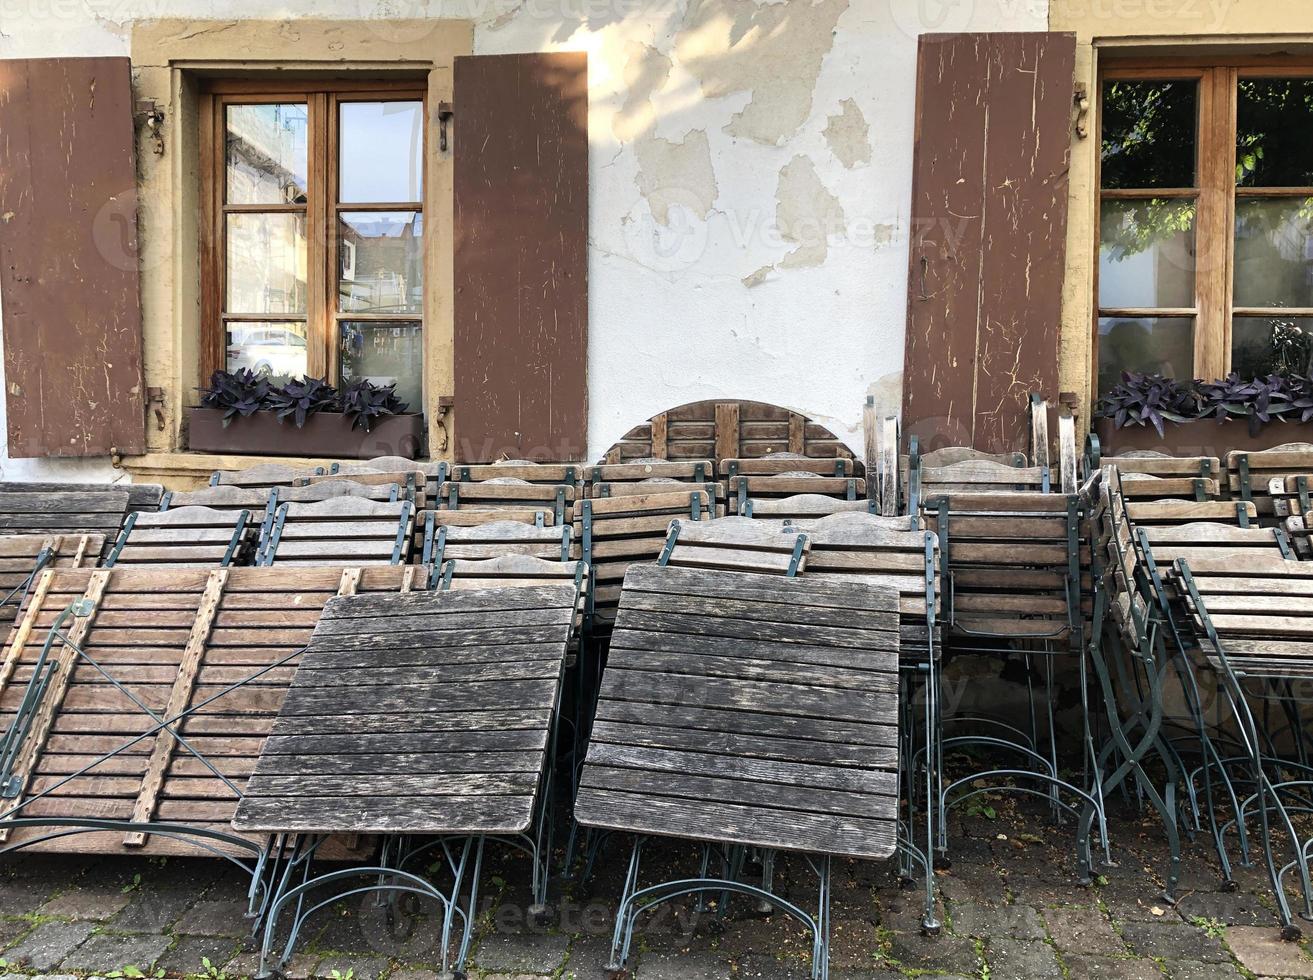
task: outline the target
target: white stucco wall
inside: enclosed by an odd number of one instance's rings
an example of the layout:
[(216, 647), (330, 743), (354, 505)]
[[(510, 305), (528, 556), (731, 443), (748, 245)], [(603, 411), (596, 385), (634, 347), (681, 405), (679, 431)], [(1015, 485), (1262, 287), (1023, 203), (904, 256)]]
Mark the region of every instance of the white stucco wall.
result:
[[(860, 452), (862, 404), (872, 392), (882, 412), (898, 410), (902, 364), (917, 35), (924, 31), (1045, 30), (1048, 0), (464, 0), (226, 0), (0, 0), (0, 57), (126, 55), (132, 20), (160, 17), (369, 19), (387, 36), (387, 18), (458, 17), (474, 19), (476, 54), (584, 48), (590, 55), (590, 455), (595, 458), (632, 426), (669, 407), (704, 398), (741, 397), (780, 404), (819, 419)], [(22, 464), (0, 460), (4, 474), (90, 476), (111, 472), (105, 464)]]

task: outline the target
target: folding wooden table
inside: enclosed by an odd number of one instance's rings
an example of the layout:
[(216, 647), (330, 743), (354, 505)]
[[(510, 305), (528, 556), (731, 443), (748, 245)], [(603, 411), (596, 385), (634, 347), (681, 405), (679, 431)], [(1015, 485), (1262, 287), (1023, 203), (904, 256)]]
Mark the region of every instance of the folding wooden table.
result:
[[(880, 860), (892, 857), (897, 847), (899, 596), (893, 588), (854, 580), (837, 581), (646, 565), (631, 568), (625, 582), (575, 811), (581, 826), (636, 835), (618, 912), (609, 971), (624, 976), (637, 916), (667, 901), (689, 894), (744, 894), (766, 902), (805, 923), (813, 935), (813, 979), (828, 977), (830, 869), (832, 855)], [(710, 877), (706, 849), (699, 876), (639, 887), (644, 839), (651, 836), (690, 838), (721, 849), (724, 874)], [(817, 876), (820, 894), (813, 913), (772, 890), (773, 855), (779, 850), (800, 852)], [(762, 852), (761, 884), (744, 881), (743, 866), (748, 848)]]
[[(461, 971), (471, 936), (485, 839), (499, 838), (529, 853), (533, 861), (535, 903), (544, 906), (551, 845), (549, 758), (554, 754), (565, 655), (575, 621), (578, 592), (574, 584), (350, 597), (329, 601), (310, 641), (233, 821), (238, 831), (269, 833), (267, 861), (271, 899), (265, 919), (261, 974), (269, 962), (280, 915), (291, 909), (291, 928), (276, 966), (288, 961), (304, 921), (317, 910), (340, 899), (372, 892), (409, 893), (435, 899), (442, 909), (443, 969), (454, 927), (459, 946), (451, 967)], [(334, 833), (384, 835), (379, 860), (315, 874), (312, 862), (321, 843)], [(421, 872), (437, 851), (445, 889)]]

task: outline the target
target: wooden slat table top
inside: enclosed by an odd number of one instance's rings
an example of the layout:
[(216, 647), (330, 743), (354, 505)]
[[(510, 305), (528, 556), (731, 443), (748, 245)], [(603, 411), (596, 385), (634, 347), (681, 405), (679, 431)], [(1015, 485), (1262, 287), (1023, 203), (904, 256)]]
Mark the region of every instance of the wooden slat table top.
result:
[(892, 589), (856, 580), (835, 581), (637, 565), (626, 576), (575, 812), (580, 824), (611, 830), (876, 859), (894, 854), (898, 795), (897, 710), (899, 631), (898, 596)]
[[(190, 742), (240, 789), (253, 769), (295, 671), (296, 656), (308, 640), (326, 602), (345, 587), (360, 593), (402, 590), (415, 571), (397, 566), (361, 569), (340, 567), (195, 569), (157, 566), (101, 570), (108, 578), (83, 642), (85, 652), (156, 713), (167, 709), (204, 601), (203, 591), (216, 574), (224, 580), (207, 626), (185, 706), (198, 708), (181, 725)], [(38, 793), (153, 728), (155, 723), (89, 663), (78, 662), (36, 758), (30, 793)], [(160, 739), (152, 734), (110, 760), (98, 765), (23, 808), (29, 816), (127, 819), (142, 793), (152, 749)], [(186, 749), (172, 743), (154, 799), (156, 818), (229, 833), (238, 795)], [(21, 640), (23, 621), (37, 597), (30, 598), (7, 644), (0, 680), (0, 724), (9, 724), (49, 627), (66, 604), (88, 592), (97, 569), (58, 569), (49, 573), (47, 593), (33, 614), (28, 639)], [(42, 850), (101, 853), (196, 854), (195, 845), (152, 834), (143, 846), (127, 846), (123, 831), (54, 838), (34, 846)], [(11, 840), (28, 840), (45, 832), (39, 828), (13, 830)]]
[(516, 588), (346, 597), (330, 600), (307, 648), (233, 822), (241, 831), (466, 834), (517, 834), (531, 827), (578, 596), (573, 584)]

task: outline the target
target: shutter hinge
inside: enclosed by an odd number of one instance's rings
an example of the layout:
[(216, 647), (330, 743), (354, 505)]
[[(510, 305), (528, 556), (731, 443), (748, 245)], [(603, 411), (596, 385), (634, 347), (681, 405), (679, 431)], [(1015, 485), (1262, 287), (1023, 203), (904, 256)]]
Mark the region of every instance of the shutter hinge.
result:
[(1087, 123), (1090, 106), (1089, 90), (1086, 82), (1078, 82), (1075, 86), (1073, 100), (1076, 110), (1074, 129), (1075, 135), (1080, 139), (1085, 139), (1089, 136), (1088, 121)]
[(454, 114), (452, 102), (439, 101), (437, 113), (439, 124), (439, 146), (440, 152), (446, 153), (449, 149), (448, 132), (448, 125)]
[(164, 155), (164, 144), (163, 127), (165, 116), (163, 109), (153, 100), (139, 100), (136, 104), (135, 116), (138, 124), (145, 132), (146, 136), (152, 140), (153, 152), (157, 155)]

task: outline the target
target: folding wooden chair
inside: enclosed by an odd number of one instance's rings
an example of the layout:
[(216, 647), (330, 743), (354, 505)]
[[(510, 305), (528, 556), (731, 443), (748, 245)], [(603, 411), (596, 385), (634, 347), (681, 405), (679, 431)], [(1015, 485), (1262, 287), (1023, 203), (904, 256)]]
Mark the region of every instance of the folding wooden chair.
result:
[(0, 535), (0, 623), (7, 623), (13, 620), (24, 605), (41, 572), (47, 569), (94, 567), (99, 561), (105, 544), (105, 535), (99, 534)]
[(1277, 498), (1272, 498), (1271, 491), (1274, 479), (1313, 473), (1313, 445), (1305, 443), (1291, 443), (1268, 450), (1255, 452), (1231, 451), (1226, 458), (1228, 488), (1232, 498), (1254, 502), (1261, 519), (1285, 517), (1291, 512), (1279, 513), (1277, 507)]
[(502, 476), (478, 482), (464, 482), (449, 480), (441, 484), (439, 494), (439, 507), (451, 510), (471, 509), (483, 511), (506, 509), (517, 511), (544, 512), (544, 522), (557, 526), (573, 522), (578, 486), (574, 483), (531, 483), (519, 477)]
[(804, 570), (810, 545), (807, 535), (786, 525), (740, 517), (725, 517), (714, 520), (692, 522), (672, 521), (657, 561), (658, 565), (772, 574), (794, 577)]
[(414, 534), (414, 506), (410, 501), (382, 502), (352, 497), (336, 497), (312, 503), (281, 503), (261, 530), (257, 559), (259, 565), (349, 565), (407, 564)]
[(1117, 465), (1117, 472), (1122, 485), (1122, 491), (1128, 500), (1181, 500), (1195, 502), (1218, 501), (1224, 499), (1220, 479), (1198, 476), (1170, 476), (1145, 473), (1134, 470), (1124, 471)]
[(1224, 522), (1246, 527), (1257, 522), (1256, 506), (1250, 501), (1220, 499), (1218, 481), (1201, 477), (1182, 478), (1158, 476), (1134, 472), (1124, 473), (1113, 463), (1104, 467), (1105, 479), (1123, 501), (1130, 522), (1147, 527), (1204, 522)]
[(933, 471), (949, 466), (966, 462), (988, 462), (1016, 468), (1025, 468), (1028, 464), (1026, 454), (1021, 452), (990, 453), (965, 446), (947, 446), (925, 453), (921, 452), (919, 437), (913, 435), (908, 438), (909, 452), (898, 457), (898, 473), (899, 499), (895, 514), (917, 514), (919, 507), (920, 489), (912, 483), (912, 471), (923, 469)]
[[(970, 798), (985, 784), (998, 791), (1036, 792), (1032, 786), (1014, 785), (1018, 780), (1040, 783), (1055, 809), (1077, 814), (1088, 804), (1097, 815), (1106, 848), (1107, 839), (1103, 802), (1097, 785), (1078, 785), (1060, 775), (1055, 720), (1057, 658), (1073, 664), (1079, 686), (1084, 750), (1092, 766), (1094, 747), (1089, 710), (1087, 628), (1092, 609), (1090, 527), (1083, 493), (991, 492), (968, 490), (927, 497), (922, 506), (927, 528), (940, 538), (948, 648), (993, 657), (1019, 657), (1029, 679), (1038, 666), (1044, 689), (1037, 700), (1033, 685), (1028, 683), (1028, 718), (1018, 723), (1011, 717), (952, 715), (944, 723), (973, 728), (973, 733), (940, 738), (944, 751), (977, 747), (1018, 757), (1024, 765), (980, 771), (944, 785), (937, 823), (943, 835), (949, 808)], [(1077, 860), (1082, 877), (1090, 870), (1089, 837), (1077, 838)]]
[(1303, 560), (1313, 560), (1313, 511), (1305, 513), (1293, 515), (1285, 519), (1283, 527), (1291, 542), (1297, 556)]
[(197, 506), (185, 506), (163, 511), (142, 511), (129, 514), (115, 543), (104, 563), (106, 567), (133, 565), (164, 564), (186, 567), (222, 567), (245, 564), (250, 557), (254, 524), (249, 510), (227, 511)]
[(136, 510), (157, 509), (162, 489), (155, 484), (83, 484), (1, 482), (0, 481), (0, 534), (46, 535), (98, 533), (104, 536), (104, 549), (99, 557), (105, 558), (120, 532), (128, 514)]
[[(583, 560), (588, 563), (592, 577), (591, 610), (594, 628), (606, 631), (611, 625), (625, 573), (633, 563), (655, 561), (662, 552), (672, 520), (700, 522), (714, 519), (722, 508), (723, 484), (667, 482), (663, 479), (659, 482), (638, 482), (627, 484), (594, 484), (591, 489), (595, 496), (582, 499), (576, 507), (577, 535), (581, 543)], [(622, 486), (625, 492), (606, 493)]]
[(1300, 473), (1274, 477), (1268, 481), (1268, 494), (1272, 498), (1274, 515), (1278, 517), (1299, 517), (1313, 510), (1313, 473)]
[[(23, 849), (67, 853), (221, 856), (251, 876), (251, 911), (258, 914), (280, 869), (261, 862), (264, 838), (234, 832), (230, 823), (300, 656), (326, 601), (336, 594), (399, 590), (413, 568), (295, 569), (141, 567), (121, 566), (90, 570), (48, 569), (42, 573), (6, 648), (0, 672), (0, 707), (8, 721), (0, 745), (0, 853)], [(339, 854), (351, 852), (352, 843), (339, 840), (332, 846)]]
[[(272, 835), (266, 854), (288, 853), (288, 871), (275, 883), (264, 919), (260, 974), (289, 960), (306, 919), (325, 904), (371, 891), (409, 893), (436, 900), (440, 910), (443, 969), (462, 973), (476, 914), (485, 841), (503, 839), (530, 853), (534, 867), (532, 916), (545, 913), (548, 862), (551, 856), (551, 777), (566, 651), (578, 598), (572, 584), (535, 587), (351, 597), (330, 601), (311, 638), (233, 821), (238, 830)], [(383, 835), (377, 860), (315, 869), (321, 844), (333, 833)], [(280, 952), (273, 950), (285, 912), (291, 920)], [(451, 879), (446, 889), (434, 884), (428, 869)], [(453, 931), (459, 945), (453, 962), (446, 957)], [(317, 889), (313, 904), (303, 899)]]
[(498, 521), (468, 527), (431, 525), (432, 537), (427, 533), (420, 564), (433, 567), (435, 572), (446, 562), (453, 559), (480, 560), (512, 555), (521, 555), (563, 562), (571, 561), (578, 549), (572, 542), (572, 526), (554, 527), (541, 527), (514, 521)]
[(831, 514), (850, 513), (874, 513), (876, 501), (869, 499), (846, 500), (819, 494), (808, 493), (776, 498), (747, 498), (740, 516), (778, 521), (798, 522), (814, 520)]
[(435, 587), (443, 591), (566, 584), (575, 584), (582, 594), (586, 594), (588, 583), (588, 568), (583, 562), (552, 560), (526, 555), (504, 555), (498, 557), (482, 559), (448, 559), (440, 568)]
[[(900, 834), (900, 847), (905, 857), (904, 878), (913, 879), (912, 864), (920, 864), (925, 887), (924, 930), (934, 933), (939, 929), (934, 893), (933, 855), (936, 845), (934, 819), (938, 803), (942, 758), (939, 746), (940, 656), (942, 649), (942, 622), (939, 617), (941, 569), (938, 538), (915, 517), (882, 517), (860, 512), (836, 514), (792, 525), (807, 534), (810, 546), (805, 577), (841, 580), (857, 577), (863, 583), (890, 587), (899, 597), (901, 705), (903, 736), (900, 740), (909, 809), (906, 834)], [(915, 723), (915, 687), (922, 686), (923, 712), (920, 727)], [(925, 807), (919, 823), (916, 800), (923, 795)], [(924, 772), (924, 781), (918, 791), (916, 772)]]
[(1044, 466), (1017, 467), (991, 460), (966, 460), (937, 467), (925, 466), (917, 456), (912, 456), (909, 463), (908, 492), (908, 513), (916, 513), (925, 501), (947, 494), (1007, 494), (1021, 492), (1049, 493), (1053, 488), (1050, 470)]
[(475, 483), (498, 479), (518, 480), (531, 484), (555, 487), (561, 485), (572, 486), (577, 489), (583, 480), (585, 465), (576, 463), (545, 464), (524, 460), (505, 460), (489, 464), (452, 464), (448, 473), (441, 478), (459, 483)]
[[(1290, 559), (1281, 528), (1243, 531), (1244, 541), (1232, 548), (1209, 536), (1207, 548), (1150, 546), (1155, 563), (1171, 560), (1170, 568), (1155, 564), (1171, 580), (1189, 619), (1191, 642), (1198, 643), (1200, 666), (1216, 675), (1240, 741), (1236, 757), (1205, 761), (1203, 765), (1228, 784), (1240, 782), (1250, 791), (1238, 801), (1234, 822), (1243, 857), (1248, 859), (1248, 824), (1256, 823), (1285, 940), (1299, 939), (1301, 931), (1292, 918), (1284, 880), (1293, 871), (1302, 890), (1302, 917), (1313, 918), (1313, 886), (1309, 872), (1313, 841), (1295, 822), (1295, 814), (1307, 812), (1313, 788), (1313, 766), (1310, 762), (1308, 724), (1301, 714), (1305, 698), (1298, 687), (1313, 678), (1313, 564)], [(1267, 708), (1275, 706), (1286, 725), (1284, 745)], [(1277, 833), (1286, 841), (1289, 858), (1277, 859)], [(1263, 536), (1275, 537), (1275, 549)]]
[[(669, 480), (687, 483), (701, 483), (712, 482), (715, 478), (715, 465), (710, 459), (696, 460), (669, 460), (646, 457), (640, 457), (625, 462), (609, 463), (599, 463), (585, 468), (584, 472), (591, 496), (604, 496), (609, 494), (591, 492), (592, 487), (604, 484), (615, 486), (625, 484), (639, 483), (653, 479)], [(612, 489), (615, 494), (621, 491)]]
[[(581, 826), (635, 836), (620, 899), (607, 973), (618, 977), (626, 967), (638, 918), (665, 902), (695, 894), (717, 893), (723, 910), (731, 895), (749, 896), (797, 919), (811, 933), (812, 980), (828, 977), (831, 866), (834, 855), (882, 861), (896, 854), (898, 801), (898, 599), (891, 589), (857, 580), (835, 581), (640, 565), (627, 574), (574, 814)], [(644, 842), (652, 836), (703, 841), (701, 871), (691, 876), (644, 884)], [(776, 892), (773, 882), (774, 854), (790, 851), (817, 875), (818, 897), (813, 910)], [(759, 849), (763, 856), (761, 878), (749, 881), (743, 870), (748, 849)], [(721, 875), (708, 873), (713, 853), (721, 854)]]
[[(745, 501), (749, 496), (761, 498), (785, 496), (802, 493), (815, 493), (852, 499), (865, 495), (864, 467), (860, 462), (843, 456), (816, 458), (793, 452), (777, 452), (754, 458), (726, 458), (719, 462), (719, 477), (726, 482), (732, 513), (742, 514)], [(823, 482), (809, 482), (812, 477), (820, 478)]]
[(234, 486), (252, 488), (268, 488), (278, 486), (294, 486), (302, 483), (312, 476), (325, 473), (325, 468), (321, 466), (309, 468), (280, 463), (263, 463), (239, 470), (220, 470), (213, 473), (210, 480), (210, 486)]

